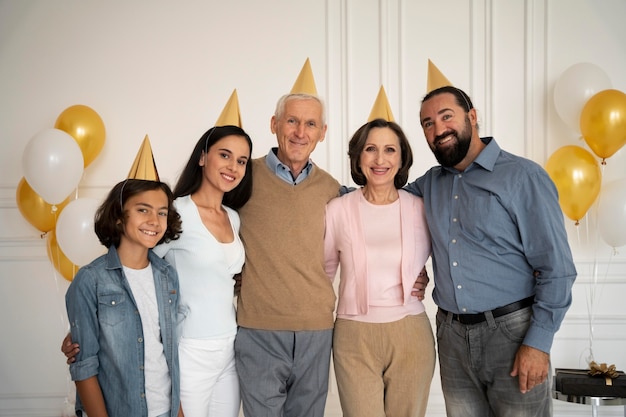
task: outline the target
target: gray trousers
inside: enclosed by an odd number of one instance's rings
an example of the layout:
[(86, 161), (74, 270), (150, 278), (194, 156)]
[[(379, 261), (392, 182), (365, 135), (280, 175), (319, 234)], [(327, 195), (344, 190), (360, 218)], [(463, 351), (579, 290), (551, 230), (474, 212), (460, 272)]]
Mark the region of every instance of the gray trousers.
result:
[(239, 328), (235, 341), (235, 355), (237, 370), (239, 377), (243, 412), (246, 417), (323, 417), (327, 395), (333, 329), (317, 331), (273, 331)]
[(531, 307), (496, 318), (488, 312), (486, 322), (472, 325), (465, 325), (453, 320), (451, 312), (447, 314), (439, 310), (437, 314), (437, 337), (441, 379), (448, 417), (548, 417), (552, 415), (551, 377), (525, 394), (520, 393), (517, 377), (510, 377), (516, 354), (529, 327), (531, 316)]

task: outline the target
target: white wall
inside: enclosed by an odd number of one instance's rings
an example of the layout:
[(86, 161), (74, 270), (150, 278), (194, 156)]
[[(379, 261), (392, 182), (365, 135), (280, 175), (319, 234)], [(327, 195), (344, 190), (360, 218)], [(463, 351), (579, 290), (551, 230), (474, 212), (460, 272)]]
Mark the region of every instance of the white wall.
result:
[[(411, 139), (416, 160), (412, 177), (435, 163), (418, 125), (419, 101), (426, 91), (427, 59), (431, 59), (454, 84), (471, 94), (479, 111), (482, 134), (495, 136), (502, 147), (543, 164), (559, 146), (582, 143), (559, 118), (552, 102), (554, 83), (565, 69), (579, 62), (591, 62), (603, 68), (617, 90), (626, 91), (626, 2), (622, 0), (439, 0), (307, 0), (146, 2), (87, 2), (63, 0), (0, 0), (0, 225), (0, 330), (0, 416), (58, 416), (72, 385), (58, 347), (67, 327), (63, 298), (68, 283), (50, 266), (41, 234), (23, 219), (15, 204), (15, 187), (24, 174), (20, 161), (31, 136), (54, 125), (57, 116), (68, 106), (85, 103), (99, 113), (107, 129), (106, 145), (96, 160), (86, 168), (77, 195), (99, 197), (126, 175), (144, 135), (149, 134), (161, 178), (173, 184), (195, 141), (216, 119), (233, 89), (237, 87), (244, 127), (255, 140), (254, 156), (262, 156), (274, 142), (268, 124), (277, 98), (290, 89), (305, 59), (310, 57), (319, 93), (326, 98), (329, 124), (328, 139), (315, 150), (314, 161), (348, 184), (347, 143), (351, 133), (366, 120), (380, 84), (385, 86), (393, 112)], [(596, 236), (594, 210), (576, 227), (568, 220), (568, 231), (580, 275), (574, 287), (574, 303), (555, 341), (552, 357), (554, 367), (585, 367), (590, 343), (588, 307), (591, 290), (596, 289), (593, 347), (596, 360), (626, 368), (626, 314), (623, 299), (626, 294), (626, 258), (623, 247), (616, 254)], [(626, 149), (609, 159), (604, 174), (613, 178), (626, 178)], [(445, 415), (437, 374), (433, 383), (428, 416)], [(555, 416), (590, 415), (589, 407), (556, 402)], [(328, 416), (340, 415), (334, 384), (328, 400)], [(623, 415), (622, 407), (609, 407), (602, 415)], [(436, 309), (432, 301), (427, 301), (431, 319)]]

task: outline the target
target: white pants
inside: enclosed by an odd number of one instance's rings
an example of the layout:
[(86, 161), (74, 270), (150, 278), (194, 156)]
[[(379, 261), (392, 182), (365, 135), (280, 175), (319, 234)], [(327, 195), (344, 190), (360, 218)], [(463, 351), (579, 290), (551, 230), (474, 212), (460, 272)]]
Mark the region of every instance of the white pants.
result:
[(179, 345), (180, 377), (180, 390), (181, 404), (185, 417), (238, 417), (240, 407), (240, 395), (238, 377), (236, 370), (234, 354), (234, 336), (221, 339), (191, 339), (181, 338)]

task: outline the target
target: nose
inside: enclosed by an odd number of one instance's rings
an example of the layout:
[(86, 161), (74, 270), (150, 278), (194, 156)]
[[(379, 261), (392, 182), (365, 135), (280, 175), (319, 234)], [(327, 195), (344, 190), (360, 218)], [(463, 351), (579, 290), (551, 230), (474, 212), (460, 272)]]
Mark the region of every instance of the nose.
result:
[(148, 215), (148, 223), (151, 224), (157, 224), (159, 223), (158, 219), (159, 215), (157, 212), (153, 212), (151, 211)]
[(295, 134), (299, 137), (300, 137), (304, 136), (305, 128), (305, 124), (301, 122), (299, 122), (296, 127), (295, 130)]
[(447, 130), (447, 128), (446, 124), (440, 121), (435, 121), (434, 123), (435, 127), (434, 132), (435, 130), (435, 135), (437, 136), (443, 133)]
[(234, 171), (237, 169), (237, 165), (238, 163), (235, 159), (231, 158), (229, 161), (228, 165), (227, 163), (227, 167), (230, 171)]

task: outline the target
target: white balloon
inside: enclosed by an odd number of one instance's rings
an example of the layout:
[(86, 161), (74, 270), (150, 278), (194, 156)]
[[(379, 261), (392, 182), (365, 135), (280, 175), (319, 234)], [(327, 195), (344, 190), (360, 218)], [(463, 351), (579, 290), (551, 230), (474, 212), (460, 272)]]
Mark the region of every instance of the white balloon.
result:
[(553, 98), (556, 110), (563, 121), (576, 132), (580, 133), (580, 116), (585, 105), (592, 96), (601, 91), (612, 88), (611, 81), (606, 73), (599, 67), (590, 63), (579, 63), (570, 67), (561, 74), (555, 85)]
[(95, 213), (99, 205), (99, 201), (91, 198), (79, 198), (72, 201), (65, 206), (59, 215), (56, 225), (56, 236), (59, 247), (71, 262), (79, 266), (86, 265), (99, 256), (106, 252), (106, 248), (100, 243), (94, 230), (94, 219)]
[(80, 147), (71, 135), (59, 129), (50, 128), (42, 131), (31, 138), (24, 151), (22, 161), (24, 172), (24, 177), (33, 190), (49, 204), (58, 204), (65, 200), (78, 185), (83, 173), (84, 167), (83, 156)]
[(598, 219), (600, 235), (607, 244), (615, 248), (622, 246), (626, 244), (626, 179), (616, 180), (603, 185), (600, 194), (598, 206)]

